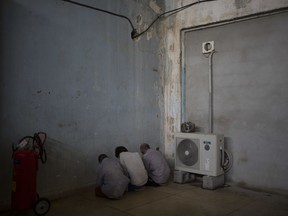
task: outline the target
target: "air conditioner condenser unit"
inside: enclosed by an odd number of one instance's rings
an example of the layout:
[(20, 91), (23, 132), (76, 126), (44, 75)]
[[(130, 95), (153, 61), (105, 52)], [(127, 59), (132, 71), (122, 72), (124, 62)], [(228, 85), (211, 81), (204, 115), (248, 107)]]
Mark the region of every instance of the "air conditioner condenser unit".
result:
[(197, 174), (212, 176), (218, 176), (224, 174), (223, 166), (224, 160), (224, 135), (211, 134), (193, 133), (174, 133), (176, 143), (175, 170), (179, 170)]

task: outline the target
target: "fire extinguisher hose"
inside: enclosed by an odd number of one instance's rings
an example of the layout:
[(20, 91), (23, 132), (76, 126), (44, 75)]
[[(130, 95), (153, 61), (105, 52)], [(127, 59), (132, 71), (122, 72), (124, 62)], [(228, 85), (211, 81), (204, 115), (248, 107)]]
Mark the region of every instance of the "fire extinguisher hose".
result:
[[(40, 148), (39, 149), (39, 153), (38, 151), (39, 157), (40, 159), (43, 164), (46, 163), (47, 159), (46, 148), (45, 150), (44, 144), (47, 138), (47, 134), (43, 132), (37, 132), (39, 133), (35, 133), (33, 139), (33, 143), (34, 149)], [(45, 136), (44, 137), (43, 141), (40, 136), (41, 135)]]

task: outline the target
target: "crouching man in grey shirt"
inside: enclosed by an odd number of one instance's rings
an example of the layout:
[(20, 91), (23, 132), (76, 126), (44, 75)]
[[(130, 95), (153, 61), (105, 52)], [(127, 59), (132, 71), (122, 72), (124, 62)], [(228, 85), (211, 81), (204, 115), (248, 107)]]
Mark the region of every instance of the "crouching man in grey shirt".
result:
[(149, 144), (143, 143), (145, 144), (141, 144), (140, 149), (141, 153), (143, 154), (143, 158), (142, 158), (149, 177), (148, 181), (146, 185), (149, 186), (158, 186), (167, 183), (170, 176), (170, 169), (166, 160), (160, 151), (155, 150), (150, 148)]
[(123, 170), (120, 164), (117, 160), (109, 158), (106, 154), (102, 154), (98, 156), (99, 165), (97, 170), (96, 185), (95, 192), (96, 196), (100, 196), (105, 197), (112, 199), (118, 199), (122, 198), (123, 195), (127, 188), (129, 181), (128, 177), (126, 176), (125, 175)]

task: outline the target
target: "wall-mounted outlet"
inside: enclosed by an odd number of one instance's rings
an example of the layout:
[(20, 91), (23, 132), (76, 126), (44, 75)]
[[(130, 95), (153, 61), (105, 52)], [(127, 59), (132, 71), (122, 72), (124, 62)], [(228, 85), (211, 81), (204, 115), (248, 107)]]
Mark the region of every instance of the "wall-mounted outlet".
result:
[(214, 41), (206, 41), (208, 42), (203, 42), (202, 45), (202, 53), (205, 54), (210, 53), (215, 50), (214, 43)]

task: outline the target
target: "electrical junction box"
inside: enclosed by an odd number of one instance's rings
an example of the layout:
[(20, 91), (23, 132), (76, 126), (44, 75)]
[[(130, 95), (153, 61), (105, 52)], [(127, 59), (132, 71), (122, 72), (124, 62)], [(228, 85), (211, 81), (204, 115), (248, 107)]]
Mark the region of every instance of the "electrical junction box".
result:
[(210, 53), (215, 50), (214, 41), (206, 41), (208, 42), (203, 42), (202, 45), (202, 53), (205, 54)]

